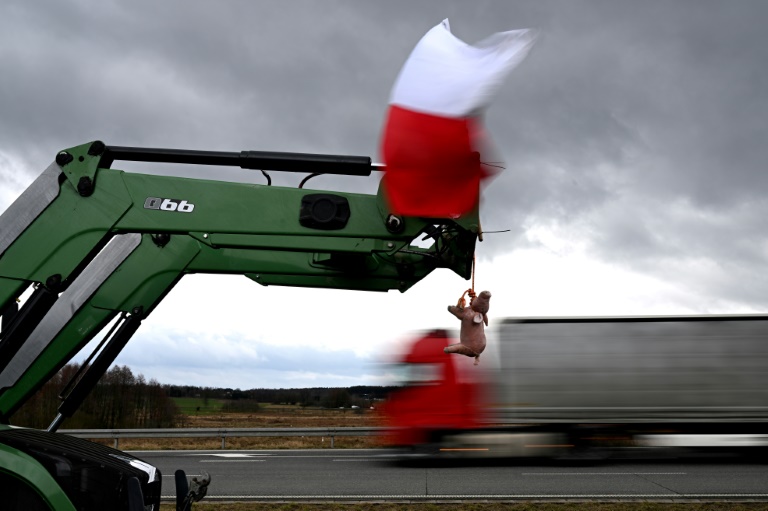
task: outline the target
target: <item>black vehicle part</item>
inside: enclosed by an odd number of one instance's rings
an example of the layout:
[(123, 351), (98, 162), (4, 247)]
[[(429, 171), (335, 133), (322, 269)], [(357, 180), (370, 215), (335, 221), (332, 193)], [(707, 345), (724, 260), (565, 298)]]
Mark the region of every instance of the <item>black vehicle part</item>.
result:
[(35, 429), (16, 428), (0, 431), (0, 442), (23, 452), (35, 459), (46, 469), (57, 482), (78, 511), (129, 510), (129, 491), (127, 482), (131, 478), (137, 478), (140, 484), (143, 498), (143, 509), (158, 511), (160, 506), (161, 488), (161, 473), (155, 467), (119, 450), (67, 435), (49, 433)]
[(50, 290), (43, 286), (38, 286), (19, 311), (13, 314), (8, 324), (6, 324), (6, 314), (3, 310), (3, 318), (2, 333), (0, 333), (0, 373), (4, 369), (42, 319), (46, 315), (58, 298), (58, 293)]
[(12, 301), (4, 308), (0, 310), (0, 314), (2, 317), (1, 331), (5, 331), (10, 325), (12, 321), (15, 317), (19, 310), (18, 301)]
[(188, 486), (186, 475), (183, 470), (176, 470), (175, 475), (176, 489), (177, 493), (176, 500), (176, 511), (190, 511), (193, 502), (197, 502), (203, 499), (207, 493), (207, 489), (211, 479), (210, 474), (205, 471), (201, 471), (201, 474), (192, 478), (192, 484)]
[(135, 310), (133, 315), (127, 317), (123, 315), (120, 319), (121, 323), (104, 348), (96, 357), (94, 361), (85, 371), (58, 408), (58, 415), (48, 428), (48, 432), (55, 432), (66, 417), (71, 417), (110, 366), (139, 327), (143, 318), (141, 310)]
[(182, 511), (189, 491), (189, 487), (185, 472), (180, 469), (175, 471), (174, 475), (175, 479), (176, 497), (176, 511)]
[(235, 166), (245, 169), (335, 174), (342, 175), (369, 176), (372, 170), (380, 170), (371, 161), (370, 157), (360, 156), (254, 151), (228, 152), (129, 147), (107, 146), (101, 158), (100, 167), (109, 168), (115, 160), (128, 161), (226, 166)]
[(350, 217), (350, 209), (348, 201), (345, 197), (332, 194), (309, 194), (302, 197), (299, 216), (299, 221), (302, 226), (322, 230), (332, 230), (341, 229), (345, 227)]
[(35, 489), (24, 481), (12, 475), (0, 471), (0, 487), (2, 490), (2, 503), (4, 511), (50, 511), (50, 507), (42, 498)]
[(144, 501), (139, 480), (135, 477), (131, 477), (127, 482), (128, 502), (128, 511), (144, 511)]

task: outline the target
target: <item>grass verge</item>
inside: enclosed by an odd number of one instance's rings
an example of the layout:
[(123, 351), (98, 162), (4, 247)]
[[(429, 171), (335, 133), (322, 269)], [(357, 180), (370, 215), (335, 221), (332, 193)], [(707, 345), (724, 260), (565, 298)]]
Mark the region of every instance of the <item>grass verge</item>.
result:
[[(706, 503), (624, 502), (557, 502), (553, 503), (545, 502), (503, 503), (505, 502), (460, 503), (318, 503), (207, 503), (203, 501), (192, 505), (195, 511), (763, 511), (768, 510), (768, 503), (755, 502), (735, 503), (718, 502)], [(161, 511), (175, 511), (175, 506), (171, 504), (161, 504)]]

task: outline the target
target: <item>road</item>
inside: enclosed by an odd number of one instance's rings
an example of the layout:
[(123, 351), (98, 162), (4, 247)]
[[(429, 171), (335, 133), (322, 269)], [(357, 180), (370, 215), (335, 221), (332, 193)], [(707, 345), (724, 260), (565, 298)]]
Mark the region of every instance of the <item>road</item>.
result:
[(213, 477), (206, 500), (322, 500), (326, 499), (377, 500), (555, 499), (656, 499), (753, 500), (768, 501), (768, 464), (737, 461), (723, 462), (635, 461), (627, 460), (582, 466), (547, 464), (489, 464), (421, 466), (402, 466), (391, 462), (393, 453), (383, 450), (276, 450), (272, 451), (146, 451), (132, 453), (161, 469), (163, 476), (163, 497), (172, 498), (175, 492), (173, 474), (180, 467), (190, 476), (206, 471)]

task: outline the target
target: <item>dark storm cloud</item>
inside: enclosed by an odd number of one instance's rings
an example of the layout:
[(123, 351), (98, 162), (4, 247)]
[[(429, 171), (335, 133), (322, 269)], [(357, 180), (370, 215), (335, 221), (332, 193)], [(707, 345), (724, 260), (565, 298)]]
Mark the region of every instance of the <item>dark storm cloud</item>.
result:
[(659, 276), (697, 294), (758, 308), (768, 306), (768, 296), (744, 282), (760, 282), (766, 263), (767, 233), (762, 221), (766, 212), (768, 128), (768, 49), (761, 20), (768, 14), (768, 5), (761, 3), (724, 4), (679, 2), (562, 2), (542, 22), (543, 35), (528, 60), (510, 77), (508, 86), (488, 113), (488, 122), (505, 156), (508, 171), (486, 190), (485, 227), (514, 229), (512, 234), (491, 236), (485, 250), (495, 254), (526, 242), (513, 234), (532, 224), (555, 225), (590, 242), (590, 253), (612, 264)]
[[(220, 150), (258, 149), (376, 155), (389, 89), (409, 52), (424, 33), (447, 16), (457, 36), (472, 43), (500, 30), (536, 26), (543, 34), (528, 59), (511, 74), (488, 113), (486, 120), (507, 168), (484, 192), (483, 220), (485, 229), (511, 229), (510, 233), (489, 235), (478, 253), (482, 259), (529, 244), (524, 229), (538, 225), (553, 226), (584, 239), (593, 257), (650, 274), (679, 278), (682, 286), (738, 303), (768, 307), (768, 298), (755, 287), (739, 285), (735, 277), (764, 274), (768, 241), (765, 228), (768, 146), (768, 46), (763, 25), (768, 13), (766, 2), (565, 0), (446, 2), (387, 1), (261, 2), (243, 0), (220, 2), (4, 2), (0, 17), (0, 152), (32, 174), (40, 172), (59, 149), (99, 138), (113, 144)], [(360, 181), (346, 181), (345, 189), (360, 189)], [(341, 181), (327, 177), (317, 180), (324, 185)]]

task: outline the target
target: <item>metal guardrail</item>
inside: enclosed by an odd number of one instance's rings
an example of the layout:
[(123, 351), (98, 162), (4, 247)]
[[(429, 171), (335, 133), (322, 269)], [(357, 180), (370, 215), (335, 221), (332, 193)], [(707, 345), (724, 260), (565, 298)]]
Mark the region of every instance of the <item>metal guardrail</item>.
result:
[(119, 449), (119, 439), (124, 438), (221, 438), (221, 449), (226, 449), (226, 439), (236, 437), (267, 437), (318, 436), (331, 438), (331, 448), (334, 447), (335, 436), (365, 436), (374, 435), (382, 432), (386, 428), (374, 427), (341, 427), (339, 428), (173, 428), (151, 429), (60, 429), (59, 433), (86, 439), (114, 439), (114, 447)]

